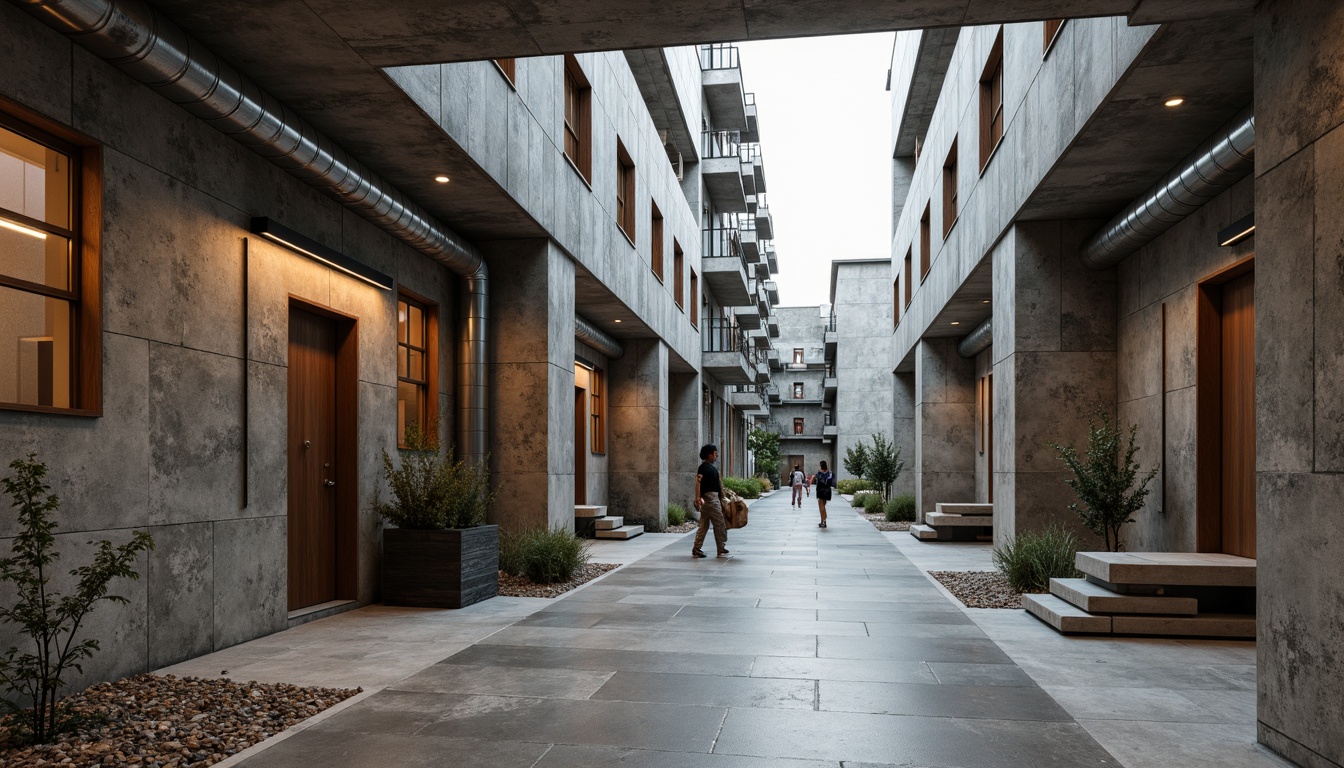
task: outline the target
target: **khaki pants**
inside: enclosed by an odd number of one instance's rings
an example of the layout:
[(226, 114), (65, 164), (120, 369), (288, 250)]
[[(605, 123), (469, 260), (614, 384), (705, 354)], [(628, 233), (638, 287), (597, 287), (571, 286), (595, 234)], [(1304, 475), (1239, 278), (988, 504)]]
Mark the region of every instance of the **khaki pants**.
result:
[(723, 513), (721, 500), (718, 492), (709, 492), (702, 495), (703, 503), (700, 508), (700, 517), (694, 543), (694, 550), (700, 550), (704, 542), (708, 528), (712, 523), (717, 552), (726, 551), (727, 527)]

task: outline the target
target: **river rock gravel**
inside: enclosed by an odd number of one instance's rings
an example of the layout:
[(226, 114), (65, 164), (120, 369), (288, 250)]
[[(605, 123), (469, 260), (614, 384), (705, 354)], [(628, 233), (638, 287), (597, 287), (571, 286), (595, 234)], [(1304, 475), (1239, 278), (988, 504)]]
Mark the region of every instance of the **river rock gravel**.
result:
[(150, 768), (191, 768), (215, 764), (358, 693), (363, 689), (306, 688), (293, 685), (143, 674), (109, 683), (98, 684), (64, 700), (86, 719), (78, 730), (62, 735), (56, 743), (41, 745), (16, 745), (11, 720), (0, 723), (0, 767), (13, 768), (60, 766), (81, 767), (111, 765)]
[(969, 608), (1008, 608), (1012, 609), (1021, 607), (1021, 594), (1013, 590), (1004, 576), (997, 572), (949, 571), (929, 571), (929, 575), (936, 579)]
[(580, 568), (570, 580), (548, 584), (538, 584), (525, 577), (511, 575), (501, 570), (499, 574), (499, 596), (554, 598), (619, 567), (619, 564), (607, 563), (588, 563)]
[(886, 520), (884, 513), (865, 513), (860, 510), (856, 510), (860, 516), (872, 523), (879, 531), (894, 532), (909, 532), (912, 523), (907, 521), (890, 522)]

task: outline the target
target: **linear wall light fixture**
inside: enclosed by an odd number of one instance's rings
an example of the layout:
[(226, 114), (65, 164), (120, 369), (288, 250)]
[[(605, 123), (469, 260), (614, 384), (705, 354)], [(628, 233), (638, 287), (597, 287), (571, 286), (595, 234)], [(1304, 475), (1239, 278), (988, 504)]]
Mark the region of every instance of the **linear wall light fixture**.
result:
[(384, 290), (391, 290), (395, 284), (392, 278), (322, 244), (304, 236), (266, 217), (253, 217), (251, 224), (251, 231), (276, 243), (321, 262), (344, 273)]
[(1219, 246), (1226, 247), (1234, 245), (1252, 236), (1255, 232), (1254, 211), (1218, 233)]

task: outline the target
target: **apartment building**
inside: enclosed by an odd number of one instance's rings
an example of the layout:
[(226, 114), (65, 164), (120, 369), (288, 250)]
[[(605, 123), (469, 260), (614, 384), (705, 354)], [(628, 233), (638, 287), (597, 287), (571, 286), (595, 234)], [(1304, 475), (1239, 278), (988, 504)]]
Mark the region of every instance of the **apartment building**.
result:
[(816, 473), (822, 460), (833, 466), (836, 459), (835, 446), (836, 426), (833, 419), (836, 388), (834, 365), (834, 341), (835, 319), (828, 306), (779, 307), (775, 310), (780, 330), (772, 346), (782, 363), (782, 371), (775, 374), (772, 383), (777, 388), (767, 394), (772, 404), (770, 418), (765, 428), (780, 435), (780, 483), (787, 483), (788, 474), (798, 465), (808, 474)]

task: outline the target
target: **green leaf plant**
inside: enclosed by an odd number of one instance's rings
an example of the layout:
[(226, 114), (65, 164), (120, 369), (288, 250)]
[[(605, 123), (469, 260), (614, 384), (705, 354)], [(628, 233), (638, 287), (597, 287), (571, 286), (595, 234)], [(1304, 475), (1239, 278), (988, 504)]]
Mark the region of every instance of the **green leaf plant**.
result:
[(1062, 461), (1074, 474), (1073, 478), (1065, 481), (1077, 494), (1078, 500), (1068, 507), (1078, 514), (1085, 527), (1104, 540), (1107, 551), (1120, 551), (1122, 544), (1120, 530), (1142, 507), (1150, 491), (1147, 487), (1159, 470), (1155, 467), (1140, 478), (1141, 467), (1134, 457), (1138, 450), (1135, 444), (1137, 425), (1130, 425), (1127, 435), (1104, 411), (1098, 411), (1097, 420), (1089, 419), (1089, 436), (1086, 456), (1080, 457), (1073, 447), (1050, 442)]
[(10, 695), (3, 702), (15, 721), (26, 728), (33, 743), (49, 743), (55, 735), (71, 727), (73, 714), (59, 704), (61, 689), (68, 685), (65, 677), (71, 669), (82, 674), (82, 663), (100, 649), (98, 639), (76, 639), (84, 620), (99, 602), (129, 603), (125, 597), (108, 593), (113, 579), (139, 579), (133, 565), (139, 553), (155, 548), (151, 535), (134, 531), (131, 540), (116, 547), (108, 540), (99, 541), (92, 562), (68, 572), (78, 580), (73, 594), (57, 593), (50, 582), (59, 554), (55, 549), (55, 523), (52, 518), (60, 503), (44, 480), (48, 468), (31, 453), (9, 465), (14, 474), (0, 481), (18, 511), (19, 532), (12, 541), (12, 556), (0, 560), (0, 581), (12, 586), (18, 600), (11, 606), (0, 605), (0, 623), (17, 624), (31, 643), (29, 651), (11, 645), (0, 658), (0, 683)]

